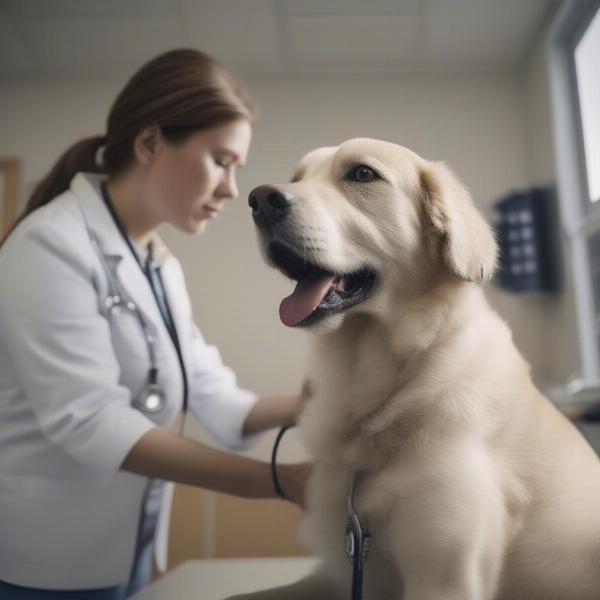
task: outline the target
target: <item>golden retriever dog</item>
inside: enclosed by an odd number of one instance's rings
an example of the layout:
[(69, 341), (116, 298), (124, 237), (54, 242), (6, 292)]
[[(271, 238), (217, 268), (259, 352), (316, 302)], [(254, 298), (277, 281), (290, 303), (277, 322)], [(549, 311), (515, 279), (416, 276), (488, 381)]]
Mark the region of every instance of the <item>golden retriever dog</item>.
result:
[(300, 420), (300, 433), (315, 464), (307, 488), (307, 510), (301, 533), (323, 564), (311, 578), (292, 585), (243, 597), (282, 599), (350, 598), (352, 568), (344, 549), (348, 484), (352, 473), (356, 476), (355, 506), (371, 533), (370, 551), (364, 567), (363, 600), (600, 600), (600, 461), (579, 432), (533, 385), (528, 365), (514, 345), (508, 326), (489, 306), (480, 284), (490, 279), (496, 266), (497, 248), (491, 229), (475, 207), (467, 190), (444, 163), (427, 161), (406, 148), (387, 142), (361, 138), (312, 151), (302, 159), (290, 183), (259, 186), (248, 199), (267, 261), (297, 283), (294, 292), (280, 303), (280, 318), (286, 326), (309, 329), (313, 340), (309, 374), (314, 390)]

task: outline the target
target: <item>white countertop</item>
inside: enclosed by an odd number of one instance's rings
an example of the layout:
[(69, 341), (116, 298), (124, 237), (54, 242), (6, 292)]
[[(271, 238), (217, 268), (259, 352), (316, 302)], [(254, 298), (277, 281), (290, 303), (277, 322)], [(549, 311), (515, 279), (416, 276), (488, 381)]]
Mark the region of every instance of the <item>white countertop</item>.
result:
[(144, 590), (133, 596), (131, 600), (209, 600), (223, 600), (232, 595), (257, 591), (294, 582), (310, 573), (318, 563), (317, 559), (307, 557), (289, 558), (226, 559), (199, 560), (186, 562)]

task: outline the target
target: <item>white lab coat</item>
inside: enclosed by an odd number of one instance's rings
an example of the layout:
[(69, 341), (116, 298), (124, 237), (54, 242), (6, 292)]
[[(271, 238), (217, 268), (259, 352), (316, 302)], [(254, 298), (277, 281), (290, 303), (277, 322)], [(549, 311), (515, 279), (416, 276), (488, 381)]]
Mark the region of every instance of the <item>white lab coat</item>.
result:
[[(103, 176), (78, 173), (67, 191), (23, 220), (0, 250), (0, 580), (25, 586), (56, 589), (72, 589), (110, 586), (127, 582), (132, 564), (141, 502), (147, 479), (118, 469), (123, 460), (142, 435), (155, 426), (170, 427), (182, 409), (182, 376), (176, 352), (144, 275), (118, 231), (100, 195), (99, 184)], [(214, 438), (229, 449), (240, 450), (252, 445), (256, 437), (242, 440), (241, 427), (257, 396), (238, 387), (233, 372), (222, 364), (217, 349), (207, 345), (193, 322), (189, 299), (179, 261), (163, 251), (161, 273), (177, 329), (188, 378), (189, 408)], [(149, 369), (149, 353), (138, 319), (128, 311), (109, 317), (103, 304), (108, 292), (108, 279), (84, 225), (84, 215), (115, 275), (138, 306), (155, 335), (159, 380), (167, 395), (166, 410), (150, 417), (131, 407), (131, 397), (144, 387)], [(166, 494), (159, 526), (157, 556), (164, 565), (172, 485)]]

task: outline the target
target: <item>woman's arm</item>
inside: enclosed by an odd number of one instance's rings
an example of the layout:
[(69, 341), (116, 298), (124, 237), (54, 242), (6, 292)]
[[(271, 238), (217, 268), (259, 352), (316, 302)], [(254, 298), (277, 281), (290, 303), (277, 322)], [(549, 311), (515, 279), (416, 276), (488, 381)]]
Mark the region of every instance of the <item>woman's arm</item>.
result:
[(243, 426), (242, 432), (244, 436), (258, 433), (272, 428), (295, 424), (296, 410), (300, 402), (299, 396), (285, 396), (267, 396), (259, 397), (247, 416)]
[[(129, 452), (121, 466), (122, 470), (149, 477), (191, 485), (247, 498), (273, 498), (277, 497), (271, 478), (270, 464), (263, 462), (221, 451), (204, 444), (180, 437), (167, 429), (156, 427), (145, 433)], [(286, 464), (277, 466), (277, 473), (287, 499), (301, 506), (304, 500), (304, 486), (310, 470), (309, 464)]]

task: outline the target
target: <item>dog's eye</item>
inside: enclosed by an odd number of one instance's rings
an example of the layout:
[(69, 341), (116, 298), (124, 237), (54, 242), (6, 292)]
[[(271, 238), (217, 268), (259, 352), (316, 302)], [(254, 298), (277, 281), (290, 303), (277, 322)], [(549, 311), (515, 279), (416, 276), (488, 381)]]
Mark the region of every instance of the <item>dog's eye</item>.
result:
[(379, 177), (377, 173), (372, 169), (365, 165), (358, 165), (350, 170), (347, 175), (347, 179), (354, 181), (361, 182), (369, 182)]

